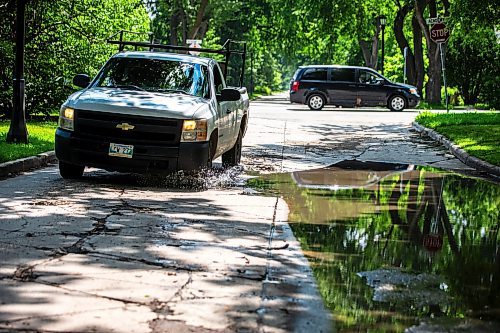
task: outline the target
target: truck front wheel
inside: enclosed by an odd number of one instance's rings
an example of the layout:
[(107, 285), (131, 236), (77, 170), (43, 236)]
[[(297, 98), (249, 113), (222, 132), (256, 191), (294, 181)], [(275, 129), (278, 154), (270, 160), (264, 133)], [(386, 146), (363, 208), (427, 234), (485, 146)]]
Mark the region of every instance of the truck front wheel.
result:
[(223, 166), (227, 167), (231, 166), (235, 166), (239, 164), (241, 160), (242, 146), (242, 132), (241, 127), (239, 131), (238, 137), (233, 147), (228, 151), (222, 155), (222, 160)]
[(61, 161), (59, 161), (59, 167), (60, 175), (65, 179), (77, 179), (82, 177), (84, 170), (84, 166), (75, 165), (66, 163)]
[(211, 136), (209, 141), (208, 154), (207, 162), (206, 163), (205, 168), (209, 169), (212, 168), (212, 163), (216, 152), (217, 146), (217, 132), (214, 131)]

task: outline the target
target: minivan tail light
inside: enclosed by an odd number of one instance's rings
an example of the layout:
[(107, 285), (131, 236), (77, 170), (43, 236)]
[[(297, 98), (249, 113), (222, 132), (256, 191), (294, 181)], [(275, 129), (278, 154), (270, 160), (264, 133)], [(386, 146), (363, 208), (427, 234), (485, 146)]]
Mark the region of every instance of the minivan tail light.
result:
[(291, 89), (293, 92), (297, 92), (299, 89), (299, 81), (294, 81), (292, 85), (292, 88)]

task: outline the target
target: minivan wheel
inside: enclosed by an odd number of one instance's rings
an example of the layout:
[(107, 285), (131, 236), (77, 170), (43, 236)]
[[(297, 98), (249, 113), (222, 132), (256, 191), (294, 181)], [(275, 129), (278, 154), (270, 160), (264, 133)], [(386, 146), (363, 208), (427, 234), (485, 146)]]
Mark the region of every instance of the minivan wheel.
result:
[(75, 165), (59, 161), (59, 167), (60, 175), (65, 179), (78, 179), (82, 177), (84, 170), (84, 166)]
[(318, 94), (314, 94), (310, 96), (308, 100), (308, 105), (311, 110), (321, 110), (324, 106), (325, 105), (325, 101), (324, 97)]
[(388, 103), (388, 108), (392, 111), (396, 111), (398, 112), (403, 111), (403, 110), (406, 106), (406, 101), (404, 97), (399, 95), (396, 95), (391, 97)]

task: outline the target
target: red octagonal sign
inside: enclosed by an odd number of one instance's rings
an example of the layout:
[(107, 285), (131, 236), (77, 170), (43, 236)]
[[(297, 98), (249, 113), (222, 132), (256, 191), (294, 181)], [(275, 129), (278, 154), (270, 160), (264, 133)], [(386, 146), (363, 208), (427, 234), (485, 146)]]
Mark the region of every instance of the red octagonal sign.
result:
[(432, 26), (430, 30), (430, 39), (436, 43), (446, 43), (450, 36), (450, 32), (449, 30), (444, 23), (437, 23)]

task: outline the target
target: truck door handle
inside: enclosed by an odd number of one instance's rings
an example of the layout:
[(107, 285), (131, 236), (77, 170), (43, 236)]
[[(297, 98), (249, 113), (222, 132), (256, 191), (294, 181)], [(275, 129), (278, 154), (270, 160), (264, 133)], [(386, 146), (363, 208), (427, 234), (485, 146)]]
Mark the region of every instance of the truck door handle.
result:
[(348, 84), (349, 87), (356, 87), (356, 85), (354, 84)]

